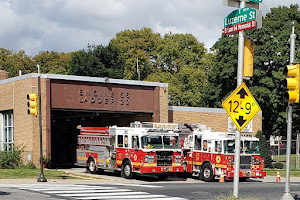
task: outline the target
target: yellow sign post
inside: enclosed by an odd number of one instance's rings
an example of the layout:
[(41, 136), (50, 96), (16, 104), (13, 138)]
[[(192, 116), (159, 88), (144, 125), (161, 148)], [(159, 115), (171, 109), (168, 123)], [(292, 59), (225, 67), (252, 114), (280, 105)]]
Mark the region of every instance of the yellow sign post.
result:
[(234, 90), (231, 94), (222, 104), (223, 107), (229, 115), (233, 122), (236, 126), (240, 133), (244, 128), (253, 118), (261, 109), (260, 107), (251, 93), (245, 84), (246, 83), (242, 83), (239, 87)]

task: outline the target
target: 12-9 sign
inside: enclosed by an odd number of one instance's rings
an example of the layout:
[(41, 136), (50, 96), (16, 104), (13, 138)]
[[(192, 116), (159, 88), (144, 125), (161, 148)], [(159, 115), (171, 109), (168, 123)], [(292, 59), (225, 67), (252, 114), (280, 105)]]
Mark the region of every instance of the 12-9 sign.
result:
[(253, 118), (257, 113), (261, 110), (260, 107), (249, 90), (245, 84), (246, 83), (242, 83), (239, 87), (234, 90), (231, 94), (222, 104), (223, 107), (229, 115), (233, 122), (236, 126), (239, 131), (241, 132), (244, 128)]

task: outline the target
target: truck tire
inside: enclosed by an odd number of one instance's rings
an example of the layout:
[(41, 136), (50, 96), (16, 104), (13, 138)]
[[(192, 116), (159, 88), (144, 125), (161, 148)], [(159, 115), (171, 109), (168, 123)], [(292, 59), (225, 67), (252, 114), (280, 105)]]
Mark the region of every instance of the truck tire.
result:
[(211, 182), (214, 178), (213, 171), (212, 167), (210, 163), (205, 163), (203, 166), (201, 175), (201, 179), (207, 182)]
[(97, 169), (96, 164), (93, 158), (90, 158), (88, 162), (87, 169), (86, 167), (86, 172), (89, 173), (94, 174), (95, 173)]
[(122, 165), (121, 170), (121, 176), (125, 178), (125, 179), (129, 179), (133, 178), (133, 173), (131, 164), (129, 160), (128, 160)]

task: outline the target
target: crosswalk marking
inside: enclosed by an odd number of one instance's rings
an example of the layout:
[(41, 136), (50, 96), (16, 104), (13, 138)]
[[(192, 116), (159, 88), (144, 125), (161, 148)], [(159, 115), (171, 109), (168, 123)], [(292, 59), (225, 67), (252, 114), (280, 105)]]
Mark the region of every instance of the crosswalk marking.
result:
[(140, 195), (136, 196), (138, 195), (132, 195), (126, 196), (120, 195), (122, 196), (103, 196), (89, 197), (77, 198), (80, 199), (84, 200), (95, 199), (119, 199), (117, 200), (124, 199), (138, 199), (145, 198), (147, 199), (158, 198), (161, 200), (160, 196), (161, 197), (168, 197), (165, 195)]
[[(61, 198), (74, 199), (80, 199), (84, 200), (95, 199), (103, 200), (104, 199), (110, 200), (131, 199), (136, 199), (143, 200), (141, 199), (154, 200), (186, 200), (185, 198), (171, 197), (166, 195), (158, 194), (151, 194), (147, 192), (135, 191), (128, 189), (120, 189), (113, 186), (119, 185), (139, 187), (144, 187), (144, 185), (128, 184), (130, 185), (124, 184), (114, 184), (116, 185), (110, 184), (109, 186), (99, 185), (82, 185), (54, 184), (19, 184), (17, 185), (9, 185), (9, 187), (14, 188), (42, 193), (51, 195), (55, 195)], [(155, 187), (154, 185), (149, 187)], [(162, 185), (157, 187), (163, 187)]]
[(54, 194), (64, 193), (67, 194), (84, 193), (106, 193), (117, 192), (121, 192), (132, 191), (128, 189), (117, 189), (111, 190), (113, 189), (107, 190), (103, 190), (105, 189), (100, 190), (96, 190), (96, 189), (94, 190), (75, 190), (71, 191), (73, 190), (67, 191), (69, 190), (53, 191), (45, 191), (45, 193)]
[[(146, 192), (119, 192), (117, 193), (91, 193), (89, 194), (87, 195), (89, 196), (106, 196), (110, 195), (108, 196), (124, 195), (134, 195), (139, 194), (137, 195), (144, 194), (150, 194)], [(85, 196), (88, 194), (84, 194), (61, 194), (60, 196), (76, 197)]]

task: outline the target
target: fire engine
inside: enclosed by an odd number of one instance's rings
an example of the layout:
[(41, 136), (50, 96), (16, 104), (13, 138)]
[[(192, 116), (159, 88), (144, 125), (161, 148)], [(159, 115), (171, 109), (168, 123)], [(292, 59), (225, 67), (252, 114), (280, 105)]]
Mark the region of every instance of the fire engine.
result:
[(131, 127), (122, 127), (112, 126), (107, 128), (91, 127), (79, 127), (80, 131), (80, 135), (78, 135), (77, 162), (77, 165), (86, 167), (88, 172), (93, 173), (97, 170), (114, 171), (121, 171), (121, 176), (127, 179), (131, 178), (136, 174), (147, 174), (159, 176), (161, 178), (166, 178), (171, 173), (183, 172), (182, 158), (182, 150), (180, 146), (179, 134), (171, 130), (177, 128), (177, 124), (149, 123), (132, 123)]
[[(181, 133), (181, 137), (184, 141), (183, 146), (183, 163), (185, 171), (205, 181), (211, 181), (216, 177), (220, 177), (222, 174), (227, 180), (234, 178), (234, 162), (235, 140), (235, 136), (233, 133), (217, 132), (212, 132), (212, 130), (204, 125), (197, 125), (193, 128), (189, 127), (191, 131), (186, 131)], [(245, 180), (249, 178), (262, 178), (266, 176), (266, 172), (264, 170), (264, 159), (260, 157), (259, 148), (259, 139), (255, 137), (247, 135), (242, 135), (241, 139), (240, 160), (240, 167), (239, 176), (241, 180)]]

